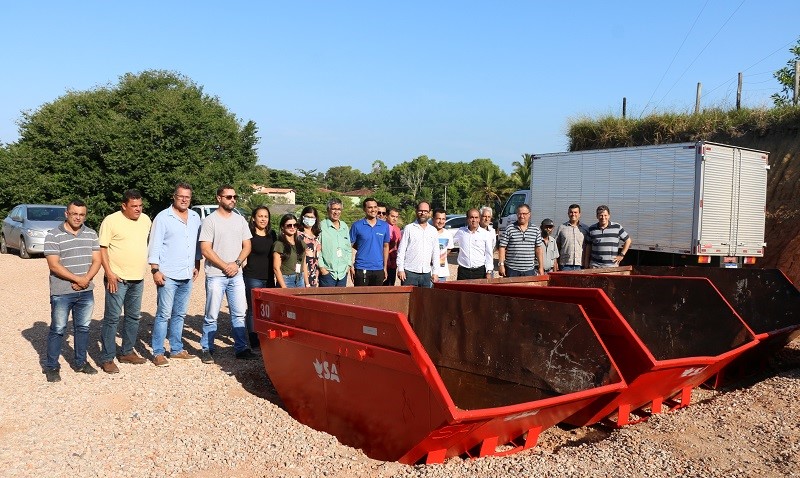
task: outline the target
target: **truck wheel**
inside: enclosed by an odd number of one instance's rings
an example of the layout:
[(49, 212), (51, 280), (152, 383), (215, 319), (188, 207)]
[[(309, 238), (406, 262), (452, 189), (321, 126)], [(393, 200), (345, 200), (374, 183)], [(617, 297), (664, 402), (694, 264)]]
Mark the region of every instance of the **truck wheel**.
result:
[(24, 238), (20, 236), (19, 257), (25, 259), (29, 259), (30, 255), (27, 249)]
[(0, 234), (0, 254), (8, 254), (8, 249), (4, 235)]

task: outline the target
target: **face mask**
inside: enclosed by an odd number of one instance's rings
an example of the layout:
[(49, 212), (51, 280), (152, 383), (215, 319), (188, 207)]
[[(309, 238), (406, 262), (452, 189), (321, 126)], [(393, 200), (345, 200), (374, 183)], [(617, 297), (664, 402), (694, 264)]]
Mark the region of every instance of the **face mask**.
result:
[(308, 227), (312, 227), (316, 223), (316, 219), (315, 218), (311, 218), (303, 217), (303, 224)]

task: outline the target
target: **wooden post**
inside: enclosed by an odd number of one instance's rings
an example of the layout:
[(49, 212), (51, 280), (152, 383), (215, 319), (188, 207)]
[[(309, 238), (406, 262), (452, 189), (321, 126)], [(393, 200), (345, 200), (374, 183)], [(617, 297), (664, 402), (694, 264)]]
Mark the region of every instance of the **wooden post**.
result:
[(703, 83), (699, 82), (697, 84), (696, 97), (695, 110), (694, 114), (698, 114), (700, 109), (700, 101), (702, 88), (702, 84)]
[(622, 118), (625, 119), (626, 117), (626, 97), (623, 97), (622, 108)]
[(743, 76), (742, 72), (739, 72), (738, 75), (737, 98), (736, 96), (736, 109), (740, 111), (741, 105), (741, 96), (742, 90)]
[(800, 60), (795, 62), (794, 88), (794, 92), (793, 103), (796, 107), (798, 103), (798, 98), (800, 86)]

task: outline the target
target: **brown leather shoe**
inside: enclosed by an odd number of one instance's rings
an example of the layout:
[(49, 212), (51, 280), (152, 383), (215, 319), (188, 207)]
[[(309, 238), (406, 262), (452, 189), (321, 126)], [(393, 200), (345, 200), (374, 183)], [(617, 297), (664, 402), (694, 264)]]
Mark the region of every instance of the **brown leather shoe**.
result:
[(112, 374), (119, 373), (119, 369), (116, 364), (112, 361), (101, 363), (101, 367), (103, 371), (109, 374)]
[(175, 354), (171, 354), (170, 357), (172, 359), (192, 359), (196, 357), (190, 354), (185, 350), (183, 350)]
[(146, 363), (146, 359), (138, 355), (133, 351), (130, 354), (118, 356), (118, 361), (121, 363), (138, 364), (142, 364)]
[(165, 356), (160, 354), (161, 355), (156, 355), (153, 360), (154, 365), (158, 366), (159, 367), (165, 367), (169, 366), (169, 362), (166, 358)]

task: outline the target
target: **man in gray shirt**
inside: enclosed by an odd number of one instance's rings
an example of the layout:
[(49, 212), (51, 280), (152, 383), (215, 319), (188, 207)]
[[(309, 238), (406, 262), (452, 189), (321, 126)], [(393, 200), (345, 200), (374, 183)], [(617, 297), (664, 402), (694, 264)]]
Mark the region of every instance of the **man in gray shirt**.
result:
[(216, 195), (219, 208), (203, 220), (199, 236), (200, 249), (205, 261), (206, 299), (205, 314), (200, 344), (202, 349), (201, 356), (202, 363), (213, 363), (214, 341), (217, 330), (217, 319), (221, 307), (223, 296), (227, 297), (232, 326), (235, 356), (239, 359), (252, 359), (256, 357), (249, 347), (245, 325), (246, 301), (245, 286), (241, 269), (242, 263), (250, 253), (252, 234), (244, 217), (234, 211), (235, 205), (238, 198), (233, 187), (228, 185), (218, 187)]
[(70, 202), (65, 213), (66, 219), (64, 223), (49, 231), (45, 239), (44, 252), (50, 272), (49, 283), (50, 287), (51, 321), (47, 341), (47, 353), (44, 371), (48, 382), (57, 382), (61, 380), (59, 358), (68, 319), (71, 310), (73, 319), (74, 335), (75, 368), (78, 372), (95, 375), (98, 371), (87, 362), (87, 349), (89, 330), (94, 305), (93, 286), (92, 280), (99, 270), (101, 265), (99, 240), (96, 232), (84, 225), (87, 209), (86, 204), (78, 199)]

